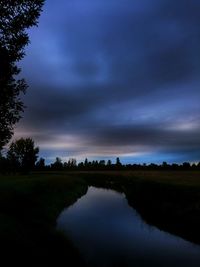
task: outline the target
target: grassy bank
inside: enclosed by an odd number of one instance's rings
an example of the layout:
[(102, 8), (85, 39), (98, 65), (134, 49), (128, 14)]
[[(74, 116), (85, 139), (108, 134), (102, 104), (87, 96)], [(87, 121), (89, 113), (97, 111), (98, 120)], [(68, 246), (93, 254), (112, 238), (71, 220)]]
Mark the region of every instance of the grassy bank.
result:
[(68, 240), (55, 230), (55, 224), (57, 216), (64, 207), (68, 206), (74, 202), (87, 191), (87, 184), (81, 179), (69, 176), (59, 173), (51, 174), (38, 174), (26, 176), (0, 176), (0, 225), (1, 259), (5, 266), (14, 266), (19, 264), (19, 266), (58, 266), (64, 263), (68, 266), (85, 266), (82, 261), (78, 252)]

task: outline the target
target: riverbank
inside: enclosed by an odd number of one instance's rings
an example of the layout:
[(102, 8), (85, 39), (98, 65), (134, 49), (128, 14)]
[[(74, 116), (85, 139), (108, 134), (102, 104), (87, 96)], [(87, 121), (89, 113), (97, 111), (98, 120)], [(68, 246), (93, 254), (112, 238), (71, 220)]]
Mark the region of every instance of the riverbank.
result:
[(96, 173), (94, 177), (90, 174), (82, 174), (90, 185), (112, 188), (124, 192), (130, 205), (136, 209), (147, 223), (156, 226), (160, 229), (182, 237), (187, 240), (200, 244), (200, 231), (199, 227), (200, 223), (200, 171), (136, 171), (134, 172), (124, 172)]
[(73, 179), (65, 174), (55, 173), (51, 174), (36, 174), (25, 176), (0, 176), (0, 221), (1, 261), (4, 266), (40, 266), (61, 266), (65, 261), (67, 266), (85, 266), (81, 258), (77, 249), (73, 247), (72, 243), (68, 240), (60, 233), (55, 230), (55, 225), (57, 216), (63, 208), (72, 204), (81, 196), (87, 192), (87, 184), (81, 179), (72, 177)]
[(107, 171), (105, 172), (60, 172), (36, 173), (26, 176), (0, 176), (0, 228), (1, 254), (6, 262), (5, 266), (12, 266), (18, 264), (21, 266), (59, 266), (65, 262), (69, 266), (84, 266), (79, 253), (69, 240), (60, 233), (55, 230), (56, 219), (63, 208), (70, 205), (87, 192), (88, 185), (107, 188), (111, 188), (125, 193), (130, 205), (134, 207), (141, 215), (146, 222), (154, 225), (161, 229), (181, 236), (186, 239), (200, 244), (200, 171)]

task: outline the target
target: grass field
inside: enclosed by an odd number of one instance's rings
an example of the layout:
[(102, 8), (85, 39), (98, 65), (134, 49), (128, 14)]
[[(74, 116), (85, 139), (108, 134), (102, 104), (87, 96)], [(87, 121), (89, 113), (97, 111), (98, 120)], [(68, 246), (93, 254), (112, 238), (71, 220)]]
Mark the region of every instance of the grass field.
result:
[(1, 252), (1, 259), (5, 261), (5, 266), (14, 266), (20, 264), (20, 266), (55, 266), (60, 265), (64, 261), (73, 263), (78, 266), (84, 266), (76, 249), (72, 246), (71, 242), (67, 240), (59, 233), (55, 231), (55, 225), (56, 219), (60, 211), (65, 207), (71, 204), (87, 191), (87, 185), (83, 180), (76, 178), (72, 179), (65, 174), (35, 174), (27, 176), (6, 176), (0, 177), (0, 230)]
[(200, 171), (107, 171), (105, 172), (75, 172), (67, 173), (63, 172), (35, 173), (28, 175), (18, 175), (0, 176), (0, 230), (1, 252), (7, 262), (6, 266), (12, 266), (18, 263), (22, 266), (58, 266), (62, 264), (63, 260), (70, 266), (85, 266), (77, 250), (73, 247), (72, 243), (59, 233), (55, 229), (56, 218), (63, 208), (68, 206), (75, 202), (78, 198), (87, 192), (88, 185), (112, 188), (122, 191), (125, 193), (130, 204), (139, 211), (142, 216), (147, 222), (155, 225), (162, 229), (179, 235), (189, 240), (200, 243)]

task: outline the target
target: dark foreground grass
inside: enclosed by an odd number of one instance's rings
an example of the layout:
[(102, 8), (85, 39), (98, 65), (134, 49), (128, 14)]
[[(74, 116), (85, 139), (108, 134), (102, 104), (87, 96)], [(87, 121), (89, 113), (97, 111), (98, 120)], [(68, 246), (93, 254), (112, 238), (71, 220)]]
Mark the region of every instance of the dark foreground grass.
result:
[(36, 267), (55, 266), (86, 266), (79, 254), (79, 253), (69, 240), (60, 233), (55, 230), (56, 219), (62, 209), (75, 202), (78, 198), (86, 193), (88, 185), (110, 188), (123, 191), (126, 195), (130, 205), (137, 209), (142, 216), (147, 222), (172, 233), (177, 234), (185, 238), (194, 242), (200, 243), (200, 172), (196, 171), (133, 171), (129, 172), (125, 171), (109, 171), (105, 172), (79, 172), (65, 173), (63, 172), (37, 173), (26, 176), (0, 176), (0, 253), (2, 266), (32, 266)]
[(76, 201), (81, 195), (85, 194), (87, 190), (87, 186), (85, 182), (78, 178), (68, 176), (65, 174), (38, 174), (26, 176), (6, 176), (0, 177), (0, 244), (1, 266), (61, 266), (61, 264), (67, 266), (84, 266), (84, 262), (82, 261), (78, 251), (73, 247), (72, 243), (63, 236), (62, 233), (58, 233), (55, 229), (56, 218), (62, 209)]

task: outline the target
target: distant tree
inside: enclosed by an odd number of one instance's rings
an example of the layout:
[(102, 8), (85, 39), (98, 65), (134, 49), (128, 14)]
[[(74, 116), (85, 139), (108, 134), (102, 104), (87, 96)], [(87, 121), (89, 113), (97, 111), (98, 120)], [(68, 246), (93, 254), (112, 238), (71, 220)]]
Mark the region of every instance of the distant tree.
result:
[(158, 165), (153, 163), (151, 163), (148, 165), (148, 169), (158, 169)]
[(44, 170), (45, 168), (45, 159), (44, 158), (40, 158), (36, 163), (36, 169), (39, 170)]
[(67, 166), (70, 168), (75, 168), (77, 164), (77, 162), (75, 158), (70, 158), (68, 161)]
[(19, 170), (25, 171), (25, 172), (33, 170), (34, 167), (38, 157), (39, 149), (38, 147), (35, 147), (34, 142), (31, 138), (25, 138), (27, 139), (22, 138), (18, 140), (17, 140), (14, 142), (12, 142), (9, 148), (7, 155), (7, 157), (11, 165), (11, 166), (14, 170), (18, 169)]
[(68, 169), (68, 162), (64, 162), (63, 164), (63, 168), (66, 169)]
[(85, 163), (81, 162), (79, 163), (78, 164), (78, 168), (80, 169), (84, 169), (84, 164)]
[(190, 169), (190, 167), (191, 167), (189, 162), (184, 162), (182, 165), (183, 169)]
[(192, 165), (191, 163), (191, 168), (194, 169), (198, 168), (197, 167), (197, 166), (194, 162)]
[(88, 165), (88, 159), (86, 158), (84, 162), (84, 166), (87, 167)]
[(169, 167), (168, 163), (164, 161), (162, 164), (162, 168), (166, 168), (165, 169)]
[(61, 158), (57, 157), (56, 158), (56, 159), (54, 163), (52, 165), (51, 163), (51, 168), (54, 170), (62, 170), (63, 168), (63, 164)]
[(174, 162), (171, 166), (171, 168), (175, 170), (179, 169), (179, 165), (175, 163)]
[(9, 141), (13, 133), (13, 127), (19, 120), (24, 109), (24, 105), (20, 97), (20, 93), (26, 93), (27, 85), (24, 79), (18, 79), (17, 76), (20, 72), (20, 68), (18, 67), (17, 62), (22, 59), (25, 54), (25, 47), (29, 42), (29, 38), (26, 30), (33, 26), (37, 25), (38, 20), (44, 1), (45, 0), (0, 0), (0, 151), (5, 144)]
[(107, 167), (110, 169), (112, 167), (112, 163), (110, 159), (107, 161)]
[(91, 164), (92, 169), (95, 169), (95, 165), (96, 161), (94, 159)]
[(122, 165), (118, 156), (116, 159), (116, 167), (121, 167)]
[(97, 169), (99, 167), (99, 163), (97, 159), (94, 163), (94, 167)]
[(105, 166), (105, 160), (100, 160), (99, 163), (100, 166), (103, 167)]

